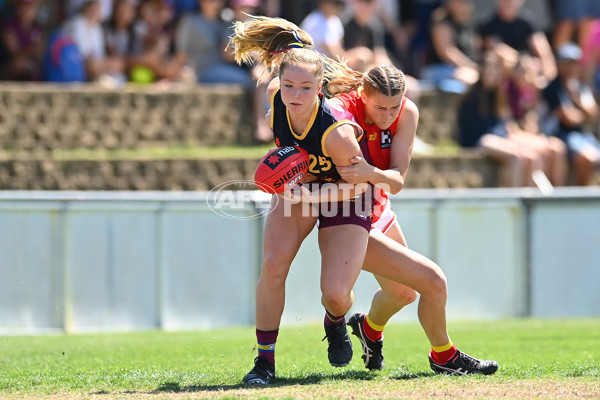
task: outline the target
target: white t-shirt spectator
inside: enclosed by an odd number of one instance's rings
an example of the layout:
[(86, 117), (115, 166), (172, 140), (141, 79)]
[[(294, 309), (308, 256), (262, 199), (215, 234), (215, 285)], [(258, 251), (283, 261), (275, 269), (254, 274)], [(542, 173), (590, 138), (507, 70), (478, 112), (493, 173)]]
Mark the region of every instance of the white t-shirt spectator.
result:
[(102, 28), (98, 23), (90, 25), (82, 16), (78, 15), (66, 22), (63, 28), (64, 32), (72, 38), (77, 45), (84, 58), (98, 59), (102, 59), (106, 57), (105, 44)]
[(314, 49), (330, 57), (335, 58), (337, 55), (328, 54), (327, 50), (325, 49), (324, 45), (332, 46), (341, 44), (344, 34), (344, 29), (341, 19), (337, 16), (332, 16), (328, 18), (319, 10), (315, 10), (305, 17), (300, 26), (300, 28), (312, 36), (314, 43)]
[[(101, 17), (102, 21), (106, 21), (110, 16), (112, 12), (113, 6), (113, 0), (99, 0), (100, 5), (101, 9)], [(68, 0), (67, 14), (70, 16), (73, 16), (78, 14), (81, 7), (87, 0)]]

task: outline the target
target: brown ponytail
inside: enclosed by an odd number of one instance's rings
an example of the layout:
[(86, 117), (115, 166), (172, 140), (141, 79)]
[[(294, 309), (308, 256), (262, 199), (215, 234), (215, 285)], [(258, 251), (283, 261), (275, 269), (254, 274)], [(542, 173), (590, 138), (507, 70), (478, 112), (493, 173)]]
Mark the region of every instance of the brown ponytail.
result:
[(386, 65), (374, 67), (364, 74), (353, 70), (344, 64), (338, 62), (328, 63), (328, 70), (325, 75), (328, 82), (327, 89), (332, 97), (358, 89), (362, 87), (367, 94), (380, 93), (389, 96), (394, 96), (398, 94), (404, 95), (406, 92), (406, 82), (404, 74), (399, 69), (392, 65)]

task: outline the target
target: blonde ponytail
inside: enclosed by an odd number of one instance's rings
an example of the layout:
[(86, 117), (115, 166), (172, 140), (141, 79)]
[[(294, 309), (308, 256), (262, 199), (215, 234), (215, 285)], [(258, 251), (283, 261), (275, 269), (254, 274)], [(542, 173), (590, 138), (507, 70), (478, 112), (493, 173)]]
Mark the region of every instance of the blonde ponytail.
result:
[(319, 64), (322, 77), (322, 61), (316, 52), (310, 51), (314, 55), (310, 55), (306, 52), (312, 49), (314, 42), (310, 35), (291, 22), (281, 18), (274, 18), (262, 16), (252, 16), (245, 22), (237, 21), (234, 25), (234, 33), (231, 37), (228, 45), (233, 47), (235, 59), (238, 64), (246, 63), (250, 64), (254, 61), (253, 57), (258, 53), (258, 60), (264, 65), (266, 70), (281, 66), (287, 63), (300, 62), (315, 63)]

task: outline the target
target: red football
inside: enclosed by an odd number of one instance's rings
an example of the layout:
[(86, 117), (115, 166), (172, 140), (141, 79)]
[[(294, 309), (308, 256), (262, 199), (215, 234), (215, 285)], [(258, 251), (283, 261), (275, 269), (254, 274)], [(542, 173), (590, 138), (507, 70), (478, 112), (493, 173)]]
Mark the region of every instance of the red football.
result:
[(306, 174), (308, 170), (310, 158), (308, 152), (302, 148), (295, 146), (282, 146), (271, 150), (265, 155), (259, 163), (256, 169), (254, 178), (257, 187), (264, 192), (271, 193), (280, 193), (289, 188), (291, 188), (299, 182)]

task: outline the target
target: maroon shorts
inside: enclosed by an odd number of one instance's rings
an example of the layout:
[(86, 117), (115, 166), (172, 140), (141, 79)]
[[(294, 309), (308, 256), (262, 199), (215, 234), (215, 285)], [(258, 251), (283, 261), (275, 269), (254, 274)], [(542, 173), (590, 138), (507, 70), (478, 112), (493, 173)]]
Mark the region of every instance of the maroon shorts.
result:
[(333, 226), (349, 224), (361, 226), (370, 233), (372, 221), (372, 209), (373, 203), (370, 191), (368, 191), (355, 198), (346, 201), (342, 201), (335, 203), (321, 203), (319, 211), (318, 224), (319, 229)]

